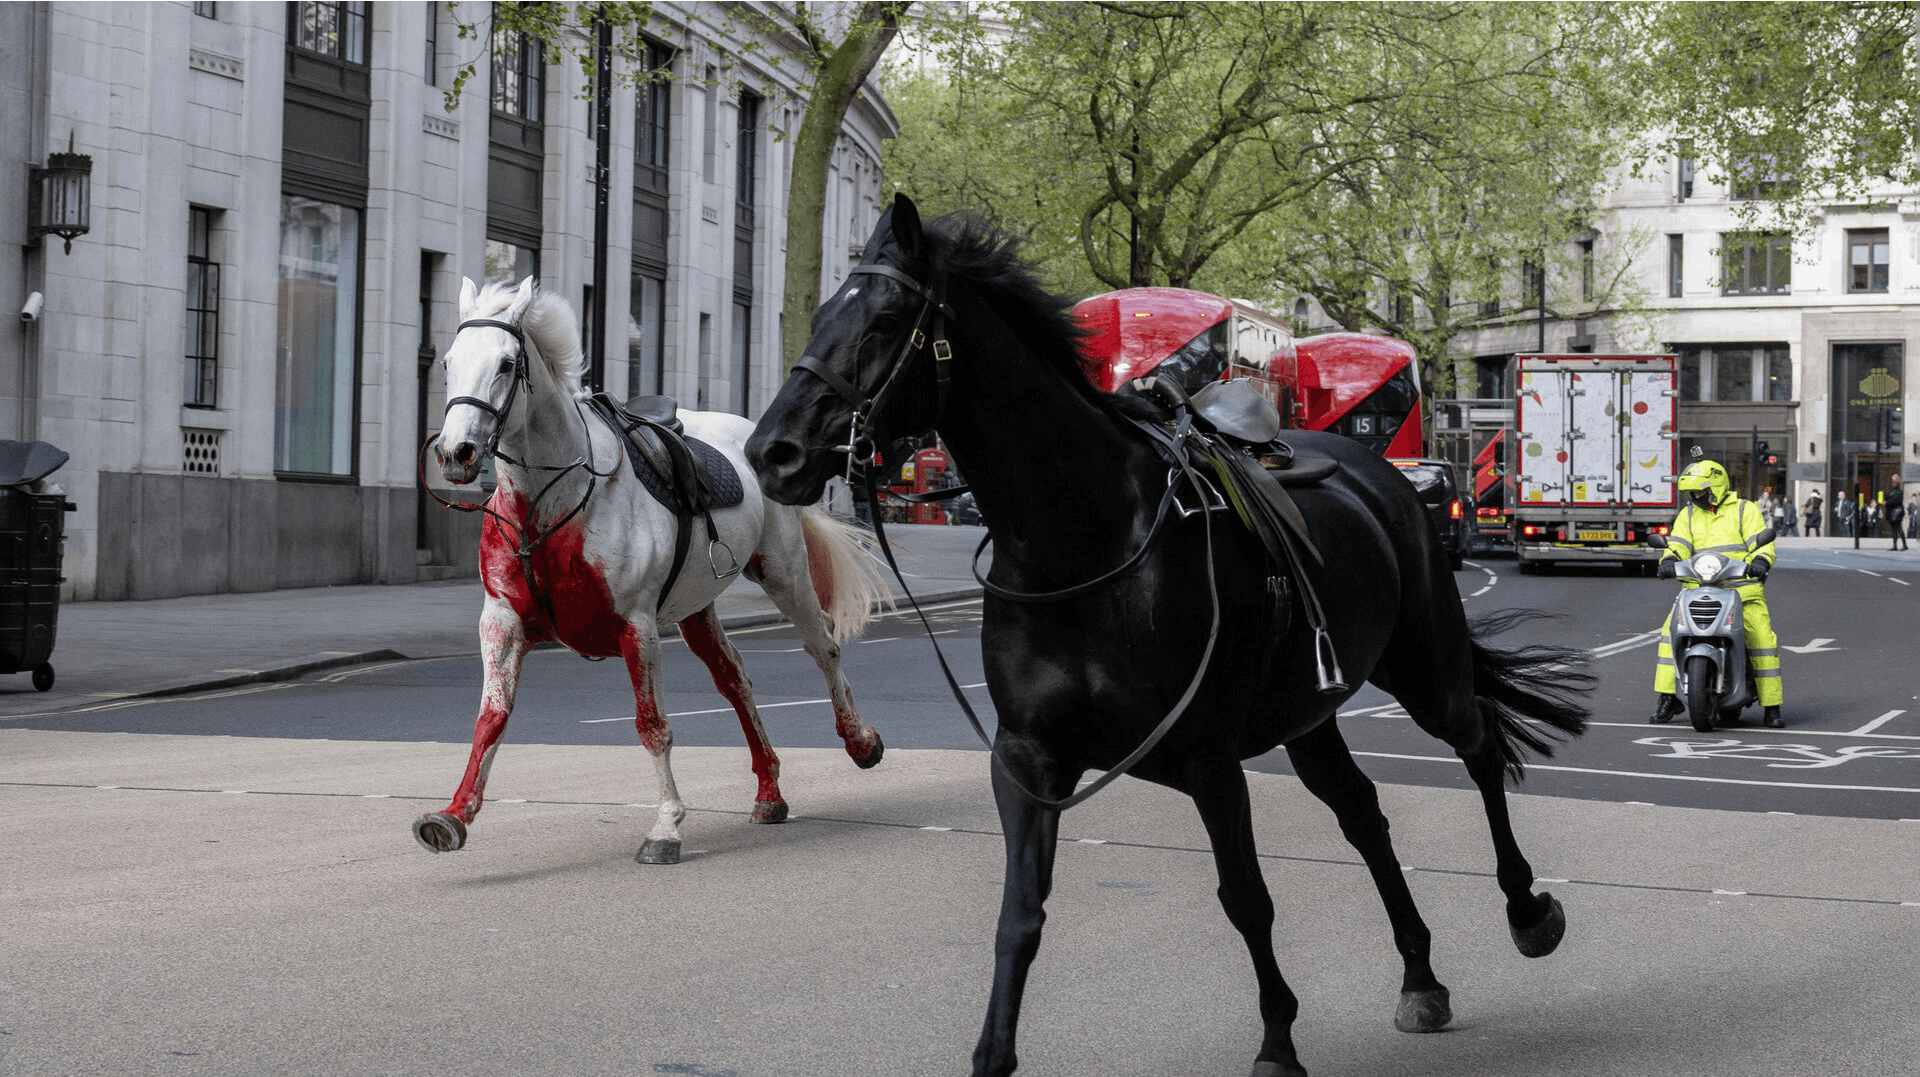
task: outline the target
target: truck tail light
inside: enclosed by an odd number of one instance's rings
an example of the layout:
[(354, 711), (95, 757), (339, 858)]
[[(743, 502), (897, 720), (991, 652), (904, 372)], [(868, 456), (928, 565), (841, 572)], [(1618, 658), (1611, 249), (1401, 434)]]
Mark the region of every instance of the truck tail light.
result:
[(1463, 518), (1463, 512), (1461, 502), (1457, 499), (1453, 499), (1449, 505), (1449, 515), (1452, 520), (1459, 520)]
[(1522, 528), (1522, 534), (1526, 536), (1536, 536), (1544, 534), (1546, 529), (1542, 526), (1538, 525), (1524, 525)]

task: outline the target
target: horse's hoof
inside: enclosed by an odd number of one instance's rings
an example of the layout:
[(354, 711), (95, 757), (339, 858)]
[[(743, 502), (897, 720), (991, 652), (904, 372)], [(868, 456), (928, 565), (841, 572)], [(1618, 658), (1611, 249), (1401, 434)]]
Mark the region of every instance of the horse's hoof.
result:
[(1255, 1063), (1250, 1077), (1307, 1077), (1306, 1070), (1296, 1062), (1288, 1063), (1262, 1060)]
[(455, 851), (464, 847), (467, 836), (465, 824), (455, 816), (442, 812), (424, 814), (412, 822), (412, 833), (423, 847), (434, 853)]
[(884, 745), (880, 735), (875, 729), (872, 733), (872, 744), (868, 752), (862, 757), (855, 760), (857, 766), (861, 769), (870, 769), (877, 765), (882, 759), (884, 754)]
[(642, 845), (636, 855), (636, 862), (641, 864), (668, 865), (681, 863), (681, 841), (673, 839), (658, 839), (648, 838)]
[(775, 824), (785, 822), (789, 815), (788, 805), (782, 799), (773, 801), (756, 801), (751, 818), (752, 822), (758, 824)]
[(1518, 950), (1523, 956), (1530, 958), (1544, 957), (1554, 952), (1565, 934), (1566, 922), (1563, 907), (1550, 893), (1543, 891), (1538, 897), (1547, 907), (1545, 913), (1535, 925), (1525, 928), (1510, 925), (1513, 940)]
[(1422, 991), (1403, 991), (1393, 1021), (1397, 1030), (1408, 1033), (1423, 1033), (1441, 1031), (1451, 1022), (1450, 998), (1448, 990), (1442, 987), (1434, 990)]

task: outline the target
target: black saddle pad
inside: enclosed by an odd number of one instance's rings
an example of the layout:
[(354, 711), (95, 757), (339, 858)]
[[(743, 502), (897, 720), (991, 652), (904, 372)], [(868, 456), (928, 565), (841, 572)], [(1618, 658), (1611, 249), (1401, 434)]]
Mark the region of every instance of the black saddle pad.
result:
[[(726, 456), (709, 444), (691, 437), (684, 437), (683, 442), (702, 467), (710, 498), (707, 508), (720, 509), (736, 506), (743, 502), (744, 492), (741, 477)], [(662, 504), (677, 512), (687, 510), (675, 494), (672, 478), (660, 475), (638, 451), (629, 451), (635, 473), (649, 493)]]

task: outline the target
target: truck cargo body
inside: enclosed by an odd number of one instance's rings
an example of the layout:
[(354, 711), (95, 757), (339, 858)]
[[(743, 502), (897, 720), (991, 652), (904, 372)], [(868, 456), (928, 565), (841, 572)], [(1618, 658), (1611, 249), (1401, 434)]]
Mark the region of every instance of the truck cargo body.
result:
[(1646, 536), (1669, 527), (1676, 511), (1677, 442), (1675, 436), (1677, 386), (1674, 356), (1523, 355), (1515, 357), (1512, 381), (1516, 394), (1505, 494), (1514, 549), (1523, 574), (1548, 561), (1615, 561), (1652, 569), (1661, 552), (1646, 545)]

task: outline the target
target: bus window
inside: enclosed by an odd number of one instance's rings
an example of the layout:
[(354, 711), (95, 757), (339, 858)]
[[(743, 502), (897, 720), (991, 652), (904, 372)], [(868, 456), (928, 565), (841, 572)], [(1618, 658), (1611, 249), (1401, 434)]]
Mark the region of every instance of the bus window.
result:
[(1222, 321), (1211, 326), (1160, 363), (1153, 372), (1157, 376), (1171, 376), (1189, 394), (1220, 378), (1227, 371), (1230, 353), (1228, 323)]

